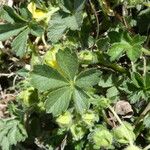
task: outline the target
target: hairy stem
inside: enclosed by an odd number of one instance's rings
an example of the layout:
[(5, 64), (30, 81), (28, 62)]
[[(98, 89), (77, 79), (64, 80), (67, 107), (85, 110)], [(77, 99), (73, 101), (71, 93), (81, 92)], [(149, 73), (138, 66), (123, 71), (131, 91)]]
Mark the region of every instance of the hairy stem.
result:
[(143, 76), (147, 75), (146, 74), (147, 68), (146, 67), (147, 61), (146, 63), (146, 59), (143, 55)]

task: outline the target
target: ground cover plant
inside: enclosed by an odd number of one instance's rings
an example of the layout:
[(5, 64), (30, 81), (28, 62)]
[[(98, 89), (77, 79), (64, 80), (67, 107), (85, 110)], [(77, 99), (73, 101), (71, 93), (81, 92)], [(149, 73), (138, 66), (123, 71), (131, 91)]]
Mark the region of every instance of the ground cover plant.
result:
[(0, 3), (0, 149), (5, 150), (108, 150), (146, 150), (150, 149), (150, 47), (150, 1), (146, 0), (20, 0), (9, 1), (3, 0)]

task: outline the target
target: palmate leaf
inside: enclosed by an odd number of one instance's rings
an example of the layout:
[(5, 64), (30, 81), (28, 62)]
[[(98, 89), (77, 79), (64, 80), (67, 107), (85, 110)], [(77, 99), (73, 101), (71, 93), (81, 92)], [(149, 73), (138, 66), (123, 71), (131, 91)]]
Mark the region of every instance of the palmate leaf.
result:
[(19, 34), (13, 41), (12, 44), (12, 50), (15, 51), (17, 56), (23, 57), (24, 53), (25, 54), (27, 47), (28, 33), (29, 35), (30, 30), (31, 29), (27, 28), (25, 29), (20, 33)]
[(36, 65), (32, 73), (31, 74), (31, 82), (35, 88), (36, 88), (40, 91), (42, 92), (44, 91), (57, 89), (64, 86), (68, 85), (68, 83), (66, 79), (57, 71), (50, 67), (45, 65)]
[(59, 50), (57, 54), (56, 55), (56, 59), (58, 66), (59, 69), (57, 70), (45, 65), (39, 65), (35, 66), (31, 74), (31, 84), (41, 92), (45, 92), (49, 90), (49, 92), (45, 101), (45, 105), (46, 111), (47, 113), (51, 113), (55, 116), (59, 115), (60, 114), (65, 111), (69, 106), (71, 100), (73, 100), (77, 112), (81, 113), (86, 109), (88, 108), (89, 103), (88, 101), (89, 97), (86, 92), (86, 89), (95, 85), (98, 83), (99, 79), (100, 72), (95, 69), (90, 69), (82, 72), (78, 75), (77, 76), (78, 70), (78, 59), (75, 53), (70, 51), (69, 49), (64, 49), (66, 50)]
[[(44, 29), (34, 21), (29, 18), (24, 18), (12, 8), (8, 6), (3, 6), (0, 17), (6, 21), (8, 23), (0, 25), (0, 41), (4, 41), (8, 39), (13, 36), (18, 36), (13, 40), (12, 45), (12, 49), (15, 51), (17, 56), (23, 57), (27, 49), (27, 46), (28, 34), (30, 34), (30, 33), (35, 36), (42, 36), (44, 32)], [(30, 23), (30, 24), (28, 23), (29, 21)], [(25, 9), (24, 10), (25, 12)]]
[(27, 134), (25, 129), (23, 125), (18, 120), (13, 118), (8, 118), (10, 119), (0, 119), (0, 146), (2, 149), (3, 150), (10, 150), (11, 146), (14, 145), (15, 145), (19, 142), (23, 141), (27, 138)]
[(27, 49), (27, 44), (28, 36), (30, 33), (30, 31), (32, 35), (38, 36), (42, 36), (42, 35), (44, 31), (42, 27), (41, 26), (37, 26), (37, 24), (31, 24), (33, 25), (29, 27), (28, 25), (24, 24), (19, 24), (15, 23), (17, 24), (4, 24), (0, 25), (0, 41), (4, 41), (8, 39), (13, 36), (17, 36), (16, 37), (13, 41), (11, 47), (12, 45), (12, 50), (15, 51), (17, 56), (23, 57)]
[[(121, 57), (122, 57), (122, 56), (125, 52), (126, 54), (131, 61), (136, 61), (139, 57), (140, 59), (140, 56), (142, 52), (142, 48), (141, 44), (143, 44), (146, 39), (145, 37), (138, 35), (134, 35), (136, 36), (132, 37), (126, 32), (120, 31), (119, 33), (115, 32), (111, 32), (116, 34), (114, 34), (114, 35), (110, 33), (109, 35), (112, 43), (113, 42), (114, 42), (108, 51), (108, 55), (110, 56), (110, 60), (112, 61), (117, 60)], [(116, 35), (117, 37), (113, 39), (113, 36)]]

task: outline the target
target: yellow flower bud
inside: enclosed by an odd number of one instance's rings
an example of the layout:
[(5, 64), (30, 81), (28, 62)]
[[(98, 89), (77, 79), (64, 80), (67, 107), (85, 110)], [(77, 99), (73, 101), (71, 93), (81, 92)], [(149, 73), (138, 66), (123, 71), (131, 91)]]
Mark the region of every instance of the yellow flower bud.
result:
[(44, 57), (44, 60), (47, 65), (55, 69), (58, 69), (58, 65), (56, 59), (56, 54), (58, 51), (58, 49), (53, 47), (51, 50), (47, 51), (47, 52)]
[(103, 147), (103, 148), (107, 148), (111, 147), (113, 141), (113, 137), (111, 133), (106, 128), (101, 125), (100, 125), (93, 131), (94, 132), (89, 135), (89, 139), (94, 143), (93, 147), (95, 148), (93, 149), (99, 149)]
[(59, 7), (51, 7), (51, 9), (47, 11), (42, 10), (37, 8), (35, 3), (34, 2), (30, 2), (27, 7), (28, 9), (31, 13), (33, 17), (36, 21), (39, 21), (44, 20), (47, 24), (51, 18), (52, 15), (59, 10)]
[(30, 12), (31, 12), (34, 19), (39, 20), (44, 19), (46, 17), (47, 13), (47, 12), (44, 11), (36, 8), (36, 4), (34, 2), (30, 2), (32, 3), (29, 3), (27, 7)]
[(67, 128), (71, 126), (72, 122), (72, 116), (70, 112), (68, 111), (58, 117), (56, 120), (56, 122), (60, 127), (64, 128), (68, 127)]
[(81, 140), (84, 136), (86, 132), (86, 128), (82, 125), (79, 123), (75, 124), (73, 124), (70, 128), (70, 130), (72, 134), (74, 140), (76, 141)]
[(18, 96), (19, 99), (22, 100), (23, 104), (29, 107), (30, 106), (35, 103), (38, 103), (39, 101), (37, 91), (32, 87), (30, 87), (20, 93)]
[(89, 126), (93, 126), (94, 124), (94, 122), (98, 121), (98, 114), (97, 116), (94, 112), (90, 111), (88, 112), (83, 114), (82, 117), (83, 121)]

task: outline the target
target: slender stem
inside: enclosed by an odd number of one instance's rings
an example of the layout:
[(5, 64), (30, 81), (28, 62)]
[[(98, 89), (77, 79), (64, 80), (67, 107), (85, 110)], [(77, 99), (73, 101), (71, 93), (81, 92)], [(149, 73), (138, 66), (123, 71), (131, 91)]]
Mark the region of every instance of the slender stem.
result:
[(122, 8), (122, 20), (124, 24), (127, 29), (129, 28), (125, 18), (126, 12), (125, 8), (126, 10), (125, 5), (123, 5)]
[(150, 51), (145, 48), (142, 48), (142, 51), (145, 55), (150, 56)]
[(99, 62), (101, 66), (111, 69), (120, 73), (127, 74), (128, 76), (129, 73), (125, 68), (119, 65), (114, 63), (110, 64), (106, 64), (103, 62)]
[(13, 87), (15, 87), (17, 78), (18, 78), (18, 75), (16, 75), (13, 80)]
[(136, 121), (134, 125), (136, 126), (138, 123), (139, 125), (139, 123), (145, 116), (150, 110), (150, 103), (148, 103), (148, 104), (144, 110), (140, 115)]
[(67, 139), (68, 135), (65, 135), (65, 136), (61, 144), (61, 150), (64, 150), (66, 145), (67, 145)]
[(93, 45), (94, 46), (96, 41), (97, 41), (99, 34), (100, 31), (99, 22), (98, 16), (94, 6), (91, 1), (92, 0), (89, 0), (89, 2), (94, 13), (96, 19), (97, 27), (97, 32), (95, 41)]
[(105, 122), (109, 125), (112, 126), (112, 125), (108, 118), (107, 117), (107, 116), (104, 110), (102, 110), (103, 117)]
[(129, 144), (132, 145), (133, 145), (133, 141), (127, 128), (117, 114), (114, 109), (110, 106), (108, 107), (115, 117), (120, 124), (125, 130), (128, 136)]
[(109, 62), (109, 61), (105, 59), (105, 55), (101, 53), (98, 52), (97, 54), (98, 56), (98, 60), (100, 65), (111, 69), (118, 72), (122, 73), (126, 73), (128, 75), (129, 72), (123, 67), (120, 65), (119, 65), (116, 63)]
[(146, 59), (143, 55), (143, 76), (147, 75), (146, 74), (146, 70), (147, 70), (146, 66), (147, 62), (146, 63)]
[(111, 111), (117, 120), (120, 124), (120, 125), (124, 126), (123, 122), (121, 120), (117, 114), (111, 106), (109, 106), (110, 111)]
[[(150, 35), (147, 36), (146, 46), (148, 46), (150, 41)], [(150, 30), (150, 26), (149, 24), (149, 28)]]
[(48, 45), (45, 39), (45, 37), (46, 36), (42, 35), (42, 41), (45, 46), (48, 47)]
[(35, 40), (35, 44), (38, 44), (40, 40), (41, 37), (37, 37)]
[(136, 72), (135, 66), (133, 61), (131, 61), (132, 71), (135, 72)]

